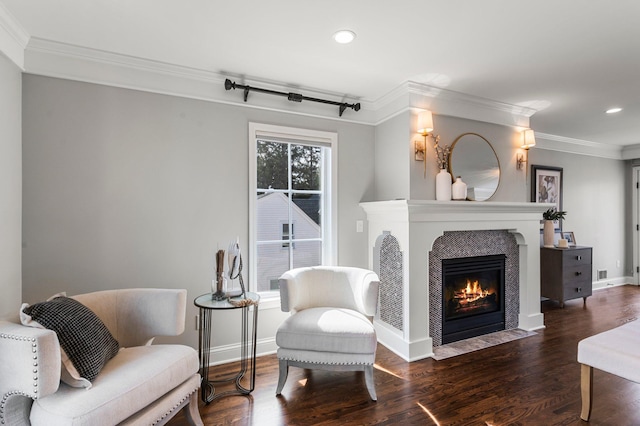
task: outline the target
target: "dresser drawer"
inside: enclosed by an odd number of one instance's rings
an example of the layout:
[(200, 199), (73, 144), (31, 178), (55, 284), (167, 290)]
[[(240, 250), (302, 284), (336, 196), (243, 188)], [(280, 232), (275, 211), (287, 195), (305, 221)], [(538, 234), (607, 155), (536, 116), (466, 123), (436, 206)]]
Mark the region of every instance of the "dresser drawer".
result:
[(579, 283), (573, 284), (566, 284), (563, 289), (563, 295), (564, 300), (568, 300), (583, 297), (587, 297), (592, 295), (592, 290), (591, 283), (585, 283), (587, 284)]
[(585, 249), (568, 249), (563, 252), (563, 264), (564, 268), (570, 268), (575, 266), (586, 265), (592, 265), (592, 251), (589, 247)]
[(592, 264), (585, 264), (587, 265), (582, 265), (567, 267), (563, 268), (563, 282), (566, 284), (581, 282), (591, 283), (591, 272)]

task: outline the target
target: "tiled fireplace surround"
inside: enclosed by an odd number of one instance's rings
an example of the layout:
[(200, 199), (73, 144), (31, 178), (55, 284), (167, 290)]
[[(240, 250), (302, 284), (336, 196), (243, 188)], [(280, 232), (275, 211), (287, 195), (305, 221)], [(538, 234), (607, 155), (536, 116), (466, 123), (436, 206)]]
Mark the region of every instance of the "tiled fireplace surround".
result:
[(379, 313), (374, 321), (379, 341), (407, 361), (412, 361), (433, 356), (433, 348), (442, 343), (441, 328), (441, 259), (475, 256), (489, 254), (506, 254), (505, 287), (505, 329), (518, 328), (529, 331), (545, 327), (540, 309), (539, 262), (539, 224), (542, 212), (549, 208), (547, 204), (491, 202), (458, 202), (396, 200), (378, 202), (360, 203), (367, 213), (369, 233), (370, 268), (378, 272), (381, 280), (380, 305)]

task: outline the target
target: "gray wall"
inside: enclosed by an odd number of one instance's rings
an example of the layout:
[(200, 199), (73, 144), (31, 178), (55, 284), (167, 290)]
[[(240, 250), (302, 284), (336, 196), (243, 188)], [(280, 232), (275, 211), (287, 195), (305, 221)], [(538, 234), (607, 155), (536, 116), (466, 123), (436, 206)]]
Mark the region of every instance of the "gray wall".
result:
[[(367, 219), (358, 202), (396, 198), (435, 199), (435, 165), (431, 140), (428, 147), (427, 178), (423, 177), (423, 163), (413, 161), (413, 141), (421, 137), (412, 132), (414, 116), (407, 111), (375, 127), (240, 107), (30, 75), (23, 76), (23, 299), (32, 303), (64, 290), (71, 294), (121, 287), (187, 287), (190, 300), (210, 289), (213, 253), (238, 235), (246, 257), (248, 250), (248, 121), (337, 132), (339, 136), (338, 161), (338, 264), (367, 267), (368, 251), (367, 232), (356, 233), (355, 221)], [(594, 269), (607, 269), (610, 277), (629, 275), (628, 238), (624, 234), (629, 174), (626, 162), (533, 148), (528, 163), (564, 167), (564, 208), (569, 212), (564, 229), (574, 231), (579, 244), (594, 246)], [(462, 133), (475, 131), (489, 140), (499, 155), (503, 177), (494, 201), (529, 201), (529, 171), (516, 170), (515, 159), (519, 149), (518, 133), (508, 127), (452, 117), (434, 115), (434, 124), (443, 144), (450, 144)], [(263, 304), (260, 314), (259, 340), (270, 341), (284, 316), (275, 305)], [(11, 137), (2, 139), (0, 149), (12, 156), (10, 179), (19, 178), (20, 132), (14, 125), (1, 127)], [(231, 345), (238, 340), (227, 316), (214, 316), (214, 323), (226, 324), (217, 331), (215, 346)], [(195, 308), (189, 303), (186, 333), (178, 340), (196, 347)], [(19, 92), (11, 101), (0, 101), (14, 116), (10, 123), (19, 123)], [(20, 76), (14, 69), (0, 80), (14, 91)], [(1, 199), (19, 199), (19, 185), (0, 190)], [(19, 264), (19, 211), (11, 247), (18, 247), (18, 257), (8, 264)], [(19, 295), (5, 305), (13, 310), (19, 301)], [(4, 280), (19, 282), (19, 270)]]
[[(529, 160), (524, 169), (516, 169), (516, 156), (521, 152), (521, 133), (511, 127), (448, 116), (434, 115), (434, 133), (440, 136), (440, 146), (451, 145), (459, 135), (470, 132), (480, 134), (491, 143), (498, 157), (501, 168), (500, 186), (490, 201), (530, 202), (531, 180), (531, 165), (536, 164), (563, 168), (564, 188), (563, 209), (569, 212), (563, 226), (564, 230), (573, 231), (579, 245), (593, 246), (593, 275), (596, 281), (596, 270), (607, 270), (609, 279), (630, 282), (629, 277), (633, 277), (631, 219), (631, 166), (624, 161), (608, 159), (537, 148), (530, 149)], [(438, 171), (432, 137), (427, 139), (427, 176), (424, 178), (424, 163), (414, 160), (414, 143), (422, 137), (409, 131), (416, 128), (415, 117), (409, 110), (377, 126), (376, 132), (376, 200), (406, 198), (408, 192), (411, 199), (435, 199), (435, 177)]]
[[(521, 202), (528, 201), (525, 196), (526, 190), (526, 179), (524, 170), (516, 170), (516, 155), (521, 144), (519, 140), (520, 133), (510, 127), (461, 118), (434, 114), (434, 134), (440, 136), (439, 143), (442, 148), (446, 145), (452, 146), (454, 141), (464, 133), (477, 133), (489, 141), (496, 153), (501, 167), (501, 176), (498, 188), (491, 201), (504, 201)], [(410, 162), (411, 168), (411, 199), (435, 200), (435, 183), (436, 175), (439, 171), (437, 164), (433, 138), (428, 137), (427, 142), (427, 177), (424, 178), (424, 163), (415, 161), (412, 154)], [(413, 133), (411, 137), (411, 146), (415, 140), (421, 139), (420, 135)], [(415, 124), (412, 128), (416, 128)]]
[[(23, 292), (25, 301), (35, 302), (60, 291), (70, 294), (124, 287), (186, 287), (190, 300), (210, 290), (214, 253), (238, 235), (245, 257), (248, 250), (248, 121), (338, 132), (338, 236), (338, 260), (341, 265), (368, 266), (366, 232), (356, 233), (356, 221), (366, 218), (358, 203), (373, 192), (373, 127), (239, 107), (31, 75), (24, 75), (24, 217)], [(259, 337), (270, 339), (284, 316), (277, 306), (260, 313)], [(196, 309), (189, 303), (186, 334), (178, 340), (197, 346), (197, 336), (194, 325)], [(216, 337), (216, 345), (232, 344), (239, 339), (224, 326)], [(227, 317), (213, 319), (228, 322)]]
[(375, 192), (373, 199), (367, 199), (362, 201), (372, 201), (401, 199), (410, 199), (410, 177), (412, 172), (408, 166), (414, 162), (410, 161), (413, 151), (412, 145), (408, 143), (410, 136), (410, 129), (415, 127), (412, 123), (411, 113), (406, 111), (382, 123), (375, 128)]
[(608, 159), (533, 148), (529, 155), (530, 164), (559, 167), (563, 168), (563, 210), (568, 212), (563, 224), (563, 230), (574, 232), (577, 245), (593, 246), (593, 259), (594, 281), (596, 280), (595, 271), (599, 269), (607, 269), (609, 278), (633, 276), (631, 257), (626, 255), (632, 248), (632, 234), (627, 224), (627, 211), (631, 211), (631, 199), (629, 191), (629, 184), (632, 177), (625, 161)]
[(0, 121), (0, 288), (2, 292), (0, 299), (0, 317), (15, 315), (19, 308), (22, 296), (21, 271), (22, 193), (22, 147), (21, 143), (22, 85), (22, 75), (20, 69), (0, 53)]

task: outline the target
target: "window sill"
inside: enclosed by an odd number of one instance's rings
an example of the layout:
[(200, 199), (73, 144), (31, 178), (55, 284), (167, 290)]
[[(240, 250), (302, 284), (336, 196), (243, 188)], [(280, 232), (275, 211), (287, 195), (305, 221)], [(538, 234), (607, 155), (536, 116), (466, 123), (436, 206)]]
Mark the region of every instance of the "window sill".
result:
[(259, 305), (259, 310), (274, 309), (280, 309), (281, 306), (279, 297), (266, 297), (263, 299), (261, 298)]

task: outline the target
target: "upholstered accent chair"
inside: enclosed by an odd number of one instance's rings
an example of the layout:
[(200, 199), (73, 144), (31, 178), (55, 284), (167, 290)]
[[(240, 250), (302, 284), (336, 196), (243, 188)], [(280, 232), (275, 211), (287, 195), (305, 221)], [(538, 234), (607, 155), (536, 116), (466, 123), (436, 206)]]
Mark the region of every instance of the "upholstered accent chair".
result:
[(276, 394), (280, 396), (286, 381), (289, 367), (345, 371), (364, 371), (366, 387), (372, 400), (377, 400), (373, 374), (377, 342), (376, 334), (371, 320), (377, 311), (379, 288), (379, 277), (373, 272), (365, 269), (350, 267), (306, 267), (291, 270), (283, 274), (279, 280), (282, 312), (292, 312), (276, 332), (277, 355), (279, 362), (279, 378)]
[[(82, 315), (72, 315), (65, 311), (60, 322), (73, 333), (89, 341), (92, 333), (87, 331), (86, 315), (90, 315), (93, 322), (108, 329), (110, 346), (116, 345), (95, 377), (75, 384), (65, 373), (65, 359), (74, 357), (70, 351), (61, 351), (61, 343), (66, 341), (68, 331), (40, 328), (48, 318), (41, 316), (40, 323), (23, 325), (26, 311), (30, 321), (35, 318), (37, 309), (49, 309), (46, 302), (20, 308), (22, 317), (0, 322), (0, 425), (50, 425), (163, 425), (181, 409), (189, 425), (203, 425), (198, 410), (198, 391), (200, 384), (198, 353), (192, 347), (176, 344), (152, 344), (155, 336), (175, 336), (184, 332), (187, 292), (183, 289), (123, 289), (89, 293), (68, 298), (58, 297), (52, 300), (82, 310)], [(61, 317), (50, 309), (45, 315)], [(91, 350), (89, 360), (96, 351)]]

